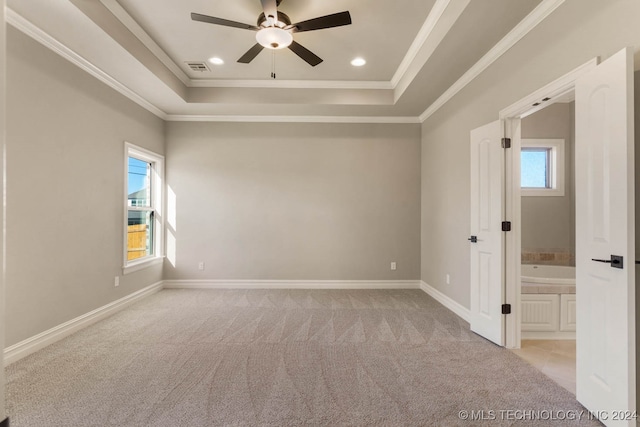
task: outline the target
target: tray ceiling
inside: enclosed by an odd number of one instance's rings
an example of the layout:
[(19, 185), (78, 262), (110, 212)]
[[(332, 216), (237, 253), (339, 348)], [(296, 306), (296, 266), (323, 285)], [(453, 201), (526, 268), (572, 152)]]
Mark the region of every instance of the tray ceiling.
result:
[[(450, 88), (506, 37), (512, 37), (529, 20), (530, 27), (560, 5), (563, 0), (395, 0), (345, 0), (338, 2), (315, 0), (283, 0), (278, 9), (296, 22), (346, 10), (352, 15), (352, 25), (293, 34), (293, 38), (325, 61), (313, 68), (288, 49), (274, 52), (265, 49), (249, 65), (236, 62), (255, 43), (255, 32), (192, 21), (189, 13), (194, 12), (255, 25), (262, 8), (259, 0), (236, 0), (227, 2), (196, 0), (30, 0), (8, 0), (8, 22), (84, 68), (159, 116), (171, 120), (232, 120), (286, 117), (290, 120), (309, 118), (334, 120), (370, 121), (415, 122)], [(191, 70), (186, 63), (191, 61), (204, 62), (209, 69), (203, 72)], [(363, 67), (353, 67), (349, 61), (360, 56), (368, 62)], [(216, 56), (225, 62), (221, 65), (210, 64), (207, 59)], [(269, 77), (274, 67), (277, 79)]]

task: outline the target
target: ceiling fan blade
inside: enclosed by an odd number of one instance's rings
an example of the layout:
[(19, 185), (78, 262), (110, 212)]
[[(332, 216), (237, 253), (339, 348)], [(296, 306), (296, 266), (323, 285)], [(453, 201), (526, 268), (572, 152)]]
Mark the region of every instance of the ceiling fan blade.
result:
[(229, 20), (224, 19), (196, 13), (191, 13), (191, 20), (202, 22), (219, 25), (256, 31), (260, 29), (256, 26)]
[(278, 19), (277, 12), (277, 0), (261, 0), (261, 2), (265, 16), (266, 17), (273, 16), (276, 20)]
[(343, 12), (337, 13), (316, 18), (290, 25), (292, 26), (294, 32), (300, 32), (316, 30), (341, 26), (348, 25), (352, 23), (350, 14), (347, 10)]
[(298, 43), (293, 40), (291, 44), (288, 48), (301, 58), (312, 66), (315, 66), (324, 61), (313, 53)]
[(237, 62), (241, 63), (245, 63), (247, 64), (251, 62), (264, 48), (263, 46), (258, 43), (256, 43), (253, 47), (248, 50)]

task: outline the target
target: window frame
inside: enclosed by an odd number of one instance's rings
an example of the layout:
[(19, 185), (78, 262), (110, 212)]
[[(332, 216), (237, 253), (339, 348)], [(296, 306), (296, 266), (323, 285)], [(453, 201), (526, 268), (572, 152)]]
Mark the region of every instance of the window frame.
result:
[[(548, 180), (550, 187), (544, 188), (531, 188), (521, 187), (521, 196), (565, 196), (565, 139), (521, 139), (521, 152), (529, 148), (537, 150), (548, 150)], [(520, 157), (520, 163), (522, 158)]]
[[(164, 156), (125, 141), (124, 158), (124, 180), (123, 239), (123, 274), (134, 272), (162, 262), (164, 258), (164, 216), (163, 212), (164, 198)], [(128, 244), (128, 214), (130, 210), (153, 211), (153, 226), (151, 243), (152, 247), (152, 254), (133, 260), (127, 260)], [(128, 204), (128, 184), (129, 161), (130, 157), (149, 163), (151, 167), (151, 181), (150, 208), (132, 209)]]

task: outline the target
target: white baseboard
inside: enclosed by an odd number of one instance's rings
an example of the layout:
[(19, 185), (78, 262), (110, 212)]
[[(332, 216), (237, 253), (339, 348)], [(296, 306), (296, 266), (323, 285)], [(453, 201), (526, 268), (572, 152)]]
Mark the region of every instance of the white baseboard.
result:
[(420, 288), (420, 281), (414, 280), (400, 280), (394, 281), (382, 280), (378, 281), (348, 280), (349, 281), (341, 280), (164, 280), (164, 289), (221, 289), (225, 288), (232, 289), (416, 289)]
[(420, 288), (429, 295), (450, 310), (467, 322), (470, 322), (470, 318), (471, 318), (469, 309), (463, 306), (446, 295), (426, 283), (427, 282), (422, 281), (420, 283)]
[(522, 331), (521, 335), (521, 339), (532, 340), (576, 340), (576, 331)]
[(120, 299), (80, 316), (18, 343), (4, 349), (4, 367), (43, 348), (70, 335), (75, 332), (111, 315), (131, 304), (143, 298), (161, 290), (164, 282), (160, 281)]

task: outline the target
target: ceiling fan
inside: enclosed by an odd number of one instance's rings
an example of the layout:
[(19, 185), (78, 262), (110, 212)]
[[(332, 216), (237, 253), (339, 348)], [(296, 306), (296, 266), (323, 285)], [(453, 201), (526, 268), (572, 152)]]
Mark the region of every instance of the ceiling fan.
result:
[(273, 49), (279, 49), (288, 48), (301, 58), (312, 66), (316, 66), (324, 60), (293, 40), (293, 33), (317, 30), (352, 24), (350, 13), (346, 11), (328, 15), (292, 24), (290, 18), (285, 14), (276, 10), (282, 0), (261, 0), (262, 7), (264, 12), (259, 15), (256, 26), (196, 13), (191, 13), (192, 20), (219, 25), (255, 31), (257, 43), (244, 54), (237, 62), (244, 63), (250, 63), (264, 48)]

